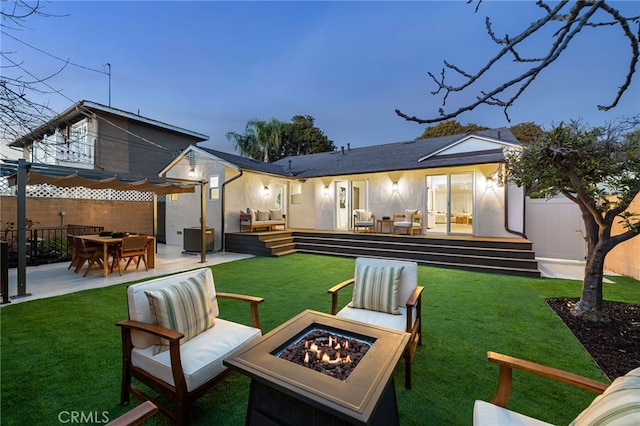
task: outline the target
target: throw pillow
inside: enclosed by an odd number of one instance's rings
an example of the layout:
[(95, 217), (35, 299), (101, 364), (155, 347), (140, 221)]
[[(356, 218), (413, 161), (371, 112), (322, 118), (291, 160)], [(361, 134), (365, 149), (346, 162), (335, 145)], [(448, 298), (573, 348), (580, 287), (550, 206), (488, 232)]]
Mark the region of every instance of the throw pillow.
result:
[(351, 307), (371, 310), (389, 313), (399, 315), (398, 304), (398, 297), (401, 274), (404, 268), (403, 266), (397, 267), (391, 267), (367, 265), (358, 265), (355, 272), (355, 279), (352, 300), (350, 304)]
[[(214, 326), (214, 318), (210, 295), (206, 286), (206, 277), (202, 274), (179, 283), (171, 285), (162, 289), (145, 291), (150, 307), (152, 317), (157, 325), (177, 331), (184, 334), (181, 345), (205, 330)], [(161, 339), (154, 349), (154, 354), (169, 349), (169, 342), (165, 339)]]
[(371, 219), (371, 212), (369, 212), (362, 210), (357, 210), (358, 216), (358, 221), (370, 221)]
[(417, 210), (412, 209), (408, 209), (406, 210), (405, 211), (405, 221), (408, 222), (412, 222), (412, 216), (417, 213)]
[(256, 210), (249, 208), (247, 208), (247, 214), (251, 215), (251, 221), (256, 221)]
[(269, 219), (269, 212), (267, 211), (258, 210), (256, 213), (256, 220), (259, 221), (268, 221)]
[(271, 216), (271, 220), (282, 220), (283, 218), (282, 210), (278, 209), (271, 209), (270, 212)]
[(636, 368), (625, 375), (616, 378), (604, 392), (593, 400), (593, 401), (581, 414), (576, 417), (570, 425), (572, 426), (613, 424), (620, 425), (626, 425), (637, 424), (640, 419), (640, 368)]

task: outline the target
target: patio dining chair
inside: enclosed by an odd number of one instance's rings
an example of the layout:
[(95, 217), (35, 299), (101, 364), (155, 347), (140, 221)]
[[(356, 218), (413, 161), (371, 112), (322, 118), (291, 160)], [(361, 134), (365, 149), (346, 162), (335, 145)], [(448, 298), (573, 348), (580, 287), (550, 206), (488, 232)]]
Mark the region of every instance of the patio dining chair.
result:
[(122, 273), (122, 269), (120, 263), (123, 259), (128, 259), (124, 267), (124, 272), (128, 268), (131, 262), (135, 260), (136, 268), (137, 270), (141, 261), (144, 263), (145, 268), (148, 272), (148, 267), (146, 255), (147, 255), (147, 236), (141, 235), (137, 235), (135, 236), (123, 237), (122, 242), (119, 246), (115, 248), (113, 254), (114, 258), (111, 267), (112, 272), (117, 265), (120, 276)]
[(76, 245), (75, 236), (71, 234), (67, 234), (67, 245), (70, 251), (71, 261), (67, 269), (71, 269), (71, 267), (73, 267), (77, 266), (77, 252)]
[(93, 266), (98, 266), (103, 269), (103, 263), (102, 259), (103, 255), (103, 251), (101, 246), (95, 246), (87, 244), (82, 238), (74, 237), (76, 257), (76, 267), (74, 271), (76, 274), (81, 270), (85, 263), (89, 263), (83, 276), (86, 277), (88, 273)]

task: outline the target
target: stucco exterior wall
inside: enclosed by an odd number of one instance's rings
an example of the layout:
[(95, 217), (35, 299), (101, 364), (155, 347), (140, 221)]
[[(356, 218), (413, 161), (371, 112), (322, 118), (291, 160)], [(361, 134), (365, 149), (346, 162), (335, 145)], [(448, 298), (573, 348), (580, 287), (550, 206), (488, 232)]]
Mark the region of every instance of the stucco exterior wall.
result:
[[(239, 216), (241, 211), (245, 211), (249, 208), (266, 211), (278, 208), (277, 198), (280, 190), (281, 198), (280, 204), (282, 212), (288, 216), (287, 205), (287, 199), (288, 181), (276, 177), (245, 172), (241, 177), (233, 181), (226, 186), (225, 193), (225, 208), (226, 212), (225, 221), (225, 228), (226, 232), (239, 232)], [(230, 180), (234, 175), (238, 175), (237, 171), (227, 168), (227, 180)], [(270, 189), (265, 192), (265, 187)]]
[[(640, 280), (640, 235), (633, 238), (620, 244), (610, 251), (605, 259), (605, 269)], [(627, 211), (640, 214), (640, 194), (637, 195)], [(615, 221), (613, 226), (612, 235), (620, 234), (626, 230), (623, 226)]]
[[(192, 165), (188, 159), (183, 159), (172, 170), (167, 177), (176, 179), (195, 180), (207, 182), (204, 187), (198, 186), (194, 193), (180, 193), (173, 200), (171, 196), (167, 196), (166, 223), (166, 234), (167, 244), (183, 247), (184, 228), (201, 227), (202, 191), (205, 190), (205, 227), (214, 229), (214, 250), (220, 250), (222, 246), (221, 214), (222, 206), (221, 198), (214, 200), (210, 199), (209, 186), (209, 178), (218, 174), (220, 189), (225, 177), (226, 169), (223, 163), (212, 161), (205, 157), (196, 156)], [(193, 166), (194, 171), (192, 176), (190, 172)]]
[[(473, 216), (474, 224), (474, 235), (494, 237), (518, 237), (505, 230), (505, 203), (504, 199), (505, 187), (487, 188), (486, 176), (496, 171), (497, 165), (438, 169), (341, 176), (308, 179), (302, 185), (302, 203), (298, 205), (289, 205), (289, 227), (323, 230), (336, 230), (336, 206), (338, 199), (337, 182), (354, 181), (367, 181), (367, 208), (375, 214), (377, 219), (402, 213), (407, 209), (413, 208), (425, 212), (427, 200), (425, 179), (427, 175), (459, 173), (474, 173), (475, 196)], [(513, 230), (521, 232), (524, 228), (523, 224), (522, 189), (513, 186), (509, 188), (512, 204), (509, 215), (509, 223)], [(398, 182), (398, 190), (394, 191), (392, 187), (393, 182)]]

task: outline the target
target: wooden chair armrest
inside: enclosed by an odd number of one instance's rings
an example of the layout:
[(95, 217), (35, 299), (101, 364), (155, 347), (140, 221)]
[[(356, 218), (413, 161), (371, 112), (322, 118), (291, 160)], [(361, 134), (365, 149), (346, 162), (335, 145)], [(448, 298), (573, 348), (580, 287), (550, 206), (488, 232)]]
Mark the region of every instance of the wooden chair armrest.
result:
[(115, 325), (124, 329), (132, 329), (152, 334), (159, 337), (164, 338), (168, 340), (177, 342), (184, 337), (184, 334), (174, 330), (162, 327), (158, 325), (141, 322), (137, 321), (128, 320), (124, 320), (116, 323)]
[(154, 415), (158, 412), (158, 407), (150, 401), (146, 401), (133, 409), (108, 423), (107, 426), (137, 426)]
[(180, 392), (186, 392), (186, 383), (182, 367), (180, 351), (180, 341), (184, 336), (184, 334), (171, 329), (166, 328), (153, 324), (129, 320), (124, 320), (116, 323), (116, 326), (120, 327), (122, 331), (122, 342), (123, 362), (126, 366), (130, 364), (131, 354), (133, 347), (131, 336), (131, 331), (136, 330), (147, 333), (167, 339), (169, 343), (169, 348), (171, 367), (172, 372), (176, 389), (180, 389)]
[(230, 293), (216, 292), (216, 296), (220, 298), (224, 298), (232, 300), (237, 300), (246, 302), (250, 303), (252, 325), (256, 328), (259, 328), (262, 332), (261, 322), (260, 324), (258, 305), (264, 301), (264, 298), (252, 296), (241, 294)]
[(405, 214), (394, 214), (393, 216), (394, 222), (397, 219), (403, 219), (405, 218)]
[(421, 299), (421, 294), (425, 287), (421, 286), (417, 286), (414, 290), (410, 295), (405, 304), (408, 308), (416, 306), (416, 305)]
[(248, 214), (240, 214), (240, 221), (244, 220), (248, 220), (251, 221), (251, 219), (252, 215)]
[(506, 408), (510, 397), (512, 384), (512, 370), (515, 369), (531, 373), (577, 387), (600, 394), (610, 385), (604, 383), (568, 372), (517, 358), (493, 352), (488, 352), (487, 357), (488, 361), (499, 365), (499, 379), (497, 391), (490, 403)]
[(351, 278), (344, 281), (334, 286), (326, 291), (332, 295), (332, 301), (331, 314), (336, 315), (338, 311), (338, 292), (342, 289), (355, 282), (355, 278)]

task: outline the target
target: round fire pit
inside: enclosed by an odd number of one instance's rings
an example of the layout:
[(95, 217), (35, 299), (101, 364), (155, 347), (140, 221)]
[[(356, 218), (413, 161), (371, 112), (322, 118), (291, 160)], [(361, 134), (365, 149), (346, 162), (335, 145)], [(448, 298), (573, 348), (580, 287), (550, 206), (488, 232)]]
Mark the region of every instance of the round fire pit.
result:
[(355, 368), (371, 346), (371, 343), (358, 339), (322, 329), (314, 329), (284, 348), (277, 356), (283, 359), (287, 360), (341, 380), (345, 380)]

